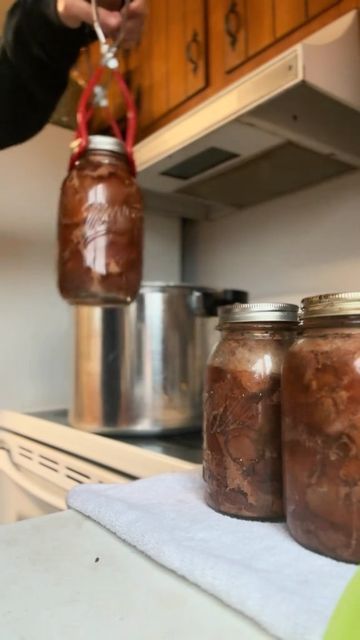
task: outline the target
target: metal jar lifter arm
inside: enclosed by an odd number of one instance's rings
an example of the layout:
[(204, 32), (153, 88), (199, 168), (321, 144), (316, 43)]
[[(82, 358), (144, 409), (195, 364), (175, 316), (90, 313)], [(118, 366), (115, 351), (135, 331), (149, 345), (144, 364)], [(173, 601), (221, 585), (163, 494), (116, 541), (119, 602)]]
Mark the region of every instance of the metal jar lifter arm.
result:
[[(95, 107), (99, 106), (107, 109), (109, 124), (115, 137), (124, 142), (133, 175), (135, 175), (136, 171), (133, 156), (133, 148), (135, 141), (137, 125), (137, 116), (134, 98), (118, 68), (119, 64), (116, 55), (124, 37), (124, 27), (126, 23), (130, 0), (125, 0), (123, 25), (116, 39), (112, 41), (107, 40), (100, 24), (97, 0), (91, 0), (94, 28), (100, 44), (101, 64), (95, 69), (80, 98), (77, 113), (77, 129), (75, 139), (72, 144), (73, 152), (70, 162), (71, 169), (87, 148), (89, 135), (88, 124), (93, 114)], [(110, 70), (117, 83), (124, 100), (126, 109), (126, 133), (124, 141), (118, 124), (112, 115), (105, 89), (100, 83), (106, 70)]]

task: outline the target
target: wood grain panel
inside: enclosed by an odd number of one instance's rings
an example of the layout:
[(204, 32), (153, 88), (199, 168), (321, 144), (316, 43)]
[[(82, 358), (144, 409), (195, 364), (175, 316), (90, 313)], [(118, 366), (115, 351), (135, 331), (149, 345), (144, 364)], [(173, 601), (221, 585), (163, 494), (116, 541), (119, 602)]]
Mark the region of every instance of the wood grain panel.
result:
[[(151, 61), (151, 79), (152, 83), (151, 108), (151, 117), (155, 120), (168, 111), (168, 74), (169, 70), (168, 59), (168, 37), (167, 33), (168, 17), (168, 0), (151, 0), (150, 10), (151, 12), (151, 23), (149, 26), (151, 45), (147, 52), (149, 60)], [(147, 73), (147, 61), (142, 72)]]
[[(187, 97), (190, 97), (205, 87), (207, 79), (207, 38), (205, 16), (205, 0), (185, 0), (186, 18), (186, 34), (185, 47), (182, 55), (185, 55), (186, 61)], [(188, 58), (192, 57), (193, 64)]]
[(271, 0), (247, 0), (246, 4), (247, 20), (247, 31), (248, 55), (253, 55), (266, 47), (275, 40), (273, 1)]
[(308, 16), (311, 18), (316, 15), (328, 9), (337, 4), (341, 0), (307, 0), (308, 10)]
[(302, 25), (306, 19), (306, 0), (282, 0), (274, 0), (275, 24), (275, 32), (276, 38), (279, 38)]
[(229, 71), (243, 62), (246, 57), (246, 19), (245, 0), (222, 0), (223, 10), (223, 30), (225, 61), (225, 70)]
[(169, 101), (168, 105), (170, 109), (179, 104), (187, 98), (187, 63), (185, 54), (186, 38), (187, 34), (186, 25), (186, 8), (184, 2), (175, 2), (168, 0), (168, 57), (167, 62), (168, 66), (167, 70), (168, 80), (168, 97)]

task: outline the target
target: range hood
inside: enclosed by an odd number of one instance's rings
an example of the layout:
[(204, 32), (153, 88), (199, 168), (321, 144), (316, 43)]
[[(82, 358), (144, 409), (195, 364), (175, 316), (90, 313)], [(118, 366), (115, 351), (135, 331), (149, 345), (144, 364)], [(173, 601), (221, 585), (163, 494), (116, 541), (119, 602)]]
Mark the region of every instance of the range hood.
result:
[(150, 193), (150, 200), (159, 202), (159, 194), (168, 194), (184, 213), (184, 217), (198, 211), (202, 214), (212, 215), (253, 205), (309, 186), (360, 167), (360, 36), (358, 11), (352, 11), (207, 101), (138, 144), (136, 150), (140, 185)]

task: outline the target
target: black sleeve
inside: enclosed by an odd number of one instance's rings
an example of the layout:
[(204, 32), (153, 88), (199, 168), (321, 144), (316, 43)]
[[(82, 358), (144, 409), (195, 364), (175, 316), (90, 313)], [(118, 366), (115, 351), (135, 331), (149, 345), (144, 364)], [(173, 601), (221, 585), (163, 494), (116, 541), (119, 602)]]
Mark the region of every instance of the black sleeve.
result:
[(55, 0), (18, 0), (9, 11), (6, 22), (3, 42), (0, 48), (0, 85), (1, 89), (0, 110), (0, 149), (22, 142), (39, 132), (49, 119), (66, 87), (69, 71), (75, 62), (81, 48), (93, 38), (91, 32), (85, 25), (77, 29), (70, 29), (62, 25), (57, 15), (55, 4)]

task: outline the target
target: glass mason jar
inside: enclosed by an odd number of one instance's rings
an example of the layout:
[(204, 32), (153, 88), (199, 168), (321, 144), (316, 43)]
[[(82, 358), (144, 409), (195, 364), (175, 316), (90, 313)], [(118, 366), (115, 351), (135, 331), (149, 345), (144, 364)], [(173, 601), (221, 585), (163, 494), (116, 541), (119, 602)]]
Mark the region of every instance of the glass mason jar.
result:
[(129, 303), (135, 298), (139, 290), (142, 274), (143, 230), (143, 207), (141, 193), (130, 171), (123, 145), (117, 139), (105, 136), (91, 136), (89, 142), (88, 149), (67, 176), (62, 186), (59, 208), (58, 223), (58, 284), (61, 295), (72, 304), (108, 304)]
[(221, 337), (208, 362), (205, 382), (204, 405), (204, 451), (203, 468), (206, 485), (206, 500), (209, 506), (222, 513), (238, 517), (265, 520), (278, 520), (283, 518), (280, 401), (281, 370), (284, 357), (295, 337), (298, 307), (284, 304), (237, 304), (219, 309), (219, 326)]
[(319, 296), (303, 300), (301, 311), (301, 331), (300, 336), (288, 353), (284, 364), (282, 401), (283, 405), (283, 440), (285, 493), (287, 521), (291, 534), (303, 546), (338, 560), (360, 563), (360, 292)]

